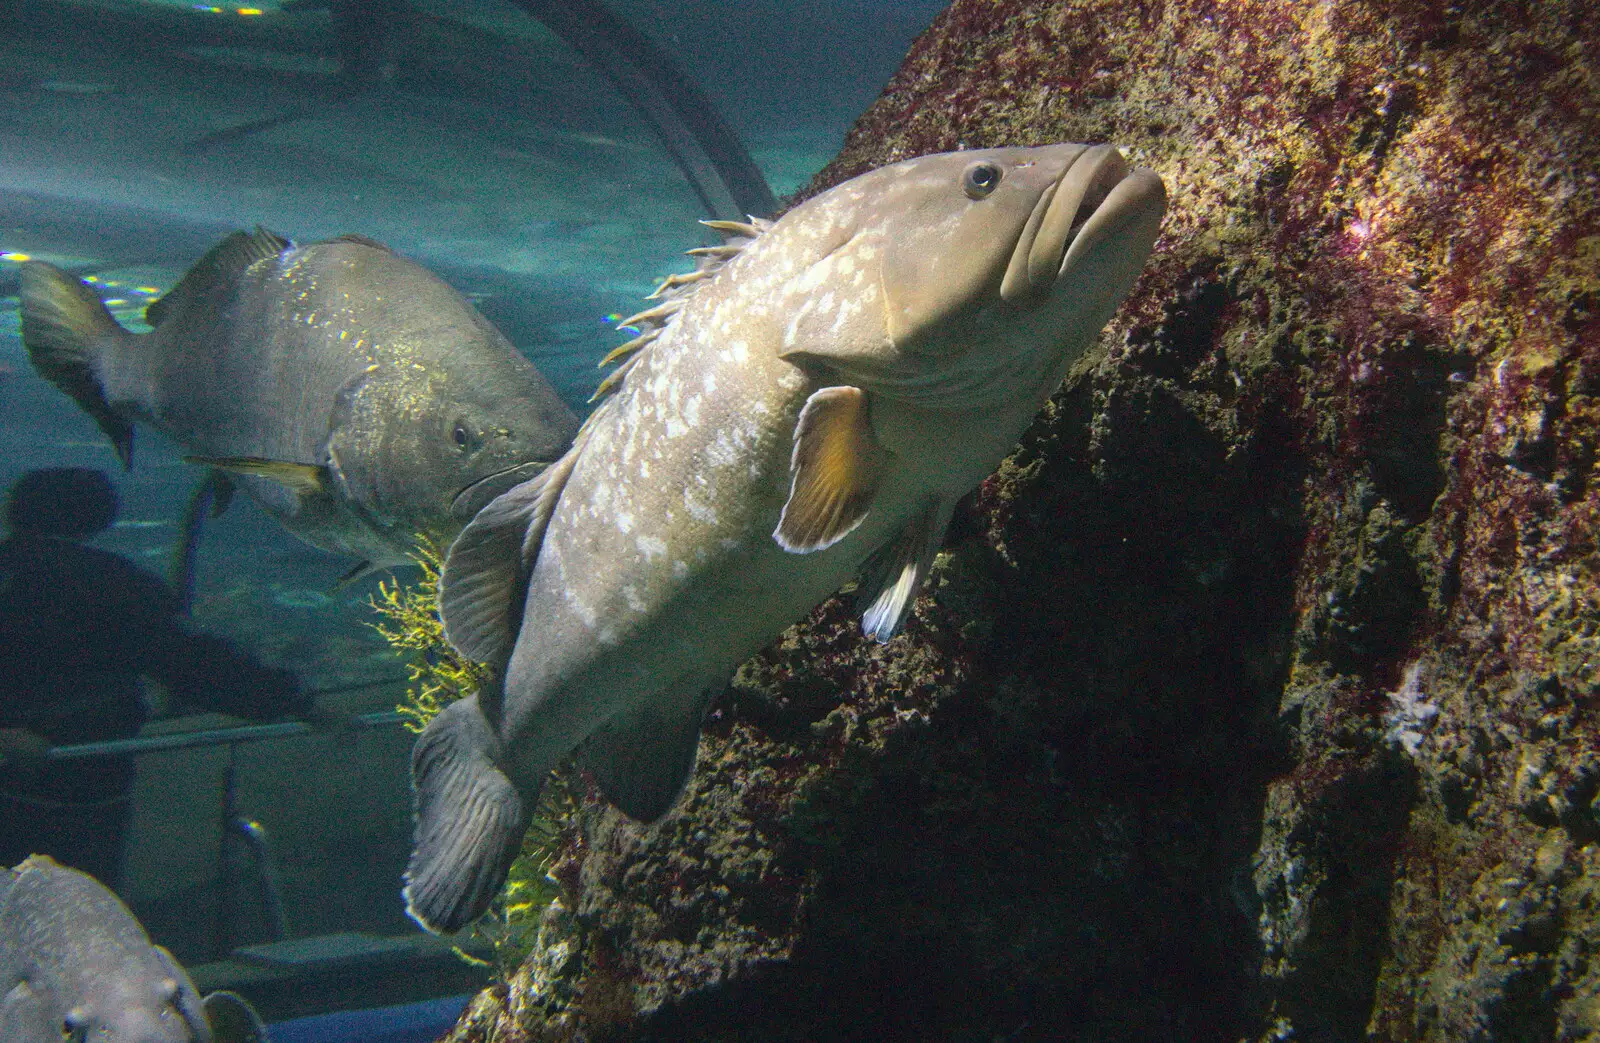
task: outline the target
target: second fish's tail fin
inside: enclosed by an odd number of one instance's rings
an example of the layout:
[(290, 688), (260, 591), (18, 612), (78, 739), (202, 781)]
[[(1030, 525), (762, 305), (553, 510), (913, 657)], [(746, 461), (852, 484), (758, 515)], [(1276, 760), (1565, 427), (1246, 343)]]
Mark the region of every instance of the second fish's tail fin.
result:
[(114, 340), (131, 336), (119, 325), (90, 287), (50, 264), (30, 260), (21, 270), (20, 312), (23, 342), (36, 371), (74, 399), (95, 421), (111, 442), (125, 468), (131, 465), (133, 424), (115, 411), (106, 398), (94, 361)]
[(412, 771), (416, 803), (415, 840), (404, 889), (408, 915), (434, 933), (454, 933), (484, 913), (505, 883), (511, 865), (520, 850), (537, 794), (522, 795), (496, 764), (493, 754), (500, 744), (473, 697), (450, 705), (428, 724), (413, 750)]

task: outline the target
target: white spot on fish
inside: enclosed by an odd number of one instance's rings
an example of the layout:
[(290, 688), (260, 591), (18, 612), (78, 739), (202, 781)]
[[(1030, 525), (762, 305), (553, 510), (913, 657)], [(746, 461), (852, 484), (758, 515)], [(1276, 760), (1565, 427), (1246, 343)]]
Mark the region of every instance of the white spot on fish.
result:
[(666, 543), (658, 538), (642, 535), (636, 539), (635, 545), (639, 552), (644, 555), (647, 562), (655, 557), (664, 555), (666, 551)]
[(716, 440), (707, 448), (707, 459), (715, 467), (725, 467), (737, 462), (739, 454), (727, 431), (719, 431)]
[(569, 586), (567, 594), (567, 600), (575, 615), (583, 622), (585, 626), (592, 629), (596, 623), (597, 615), (593, 608), (573, 593)]
[(685, 488), (684, 495), (685, 508), (693, 518), (705, 524), (715, 526), (717, 519), (717, 514), (714, 508), (702, 502), (696, 498), (691, 490)]
[(687, 563), (681, 560), (675, 560), (672, 564), (672, 570), (674, 578), (681, 581), (687, 578), (689, 571)]

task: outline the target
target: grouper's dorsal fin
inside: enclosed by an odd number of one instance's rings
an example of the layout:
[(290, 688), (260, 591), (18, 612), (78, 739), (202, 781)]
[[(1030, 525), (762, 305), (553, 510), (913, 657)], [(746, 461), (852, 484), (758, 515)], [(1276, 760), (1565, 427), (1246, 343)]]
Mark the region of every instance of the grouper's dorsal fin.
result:
[(291, 246), (289, 241), (259, 226), (252, 232), (237, 231), (223, 239), (194, 264), (172, 290), (149, 305), (145, 311), (145, 321), (152, 326), (158, 326), (193, 303), (202, 300), (216, 288), (234, 281), (251, 265), (261, 260), (276, 257)]
[(507, 661), (515, 642), (528, 581), (549, 520), (581, 451), (594, 428), (594, 420), (608, 409), (604, 404), (582, 426), (567, 453), (539, 475), (492, 500), (463, 529), (448, 550), (440, 573), (438, 602), (445, 637), (460, 654), (475, 661), (500, 667)]
[(697, 260), (695, 271), (667, 276), (646, 299), (659, 303), (617, 322), (617, 328), (638, 330), (634, 338), (609, 352), (598, 364), (602, 368), (618, 361), (623, 365), (603, 380), (590, 398), (590, 402), (602, 399), (622, 386), (629, 368), (672, 322), (700, 286), (773, 225), (772, 221), (752, 217), (748, 222), (703, 219), (700, 223), (722, 234), (725, 241), (721, 245), (689, 249), (686, 254)]
[(867, 393), (857, 387), (839, 386), (819, 389), (808, 398), (797, 421), (791, 463), (791, 490), (773, 537), (782, 548), (793, 553), (808, 553), (829, 547), (853, 531), (866, 517), (883, 471), (885, 451), (879, 446), (871, 430)]
[(942, 542), (956, 502), (953, 498), (943, 497), (929, 500), (899, 535), (872, 557), (863, 572), (857, 600), (864, 605), (863, 630), (868, 636), (883, 644), (899, 631), (930, 570)]

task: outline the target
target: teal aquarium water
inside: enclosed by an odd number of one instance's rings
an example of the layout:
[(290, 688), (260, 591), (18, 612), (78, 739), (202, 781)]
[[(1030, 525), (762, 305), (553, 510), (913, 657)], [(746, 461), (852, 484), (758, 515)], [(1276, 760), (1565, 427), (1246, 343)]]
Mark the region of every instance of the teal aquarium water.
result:
[[(0, 486), (12, 490), (0, 558), (0, 785), (8, 866), (34, 850), (95, 873), (207, 990), (244, 993), (270, 1021), (461, 994), (488, 975), (406, 920), (399, 886), (411, 840), (410, 735), (392, 715), (408, 680), (369, 603), (384, 580), (417, 578), (401, 561), (414, 527), (451, 532), (510, 477), (549, 462), (550, 444), (510, 447), (511, 421), (467, 401), (508, 358), (531, 361), (553, 392), (545, 440), (565, 440), (588, 409), (600, 358), (630, 335), (616, 327), (666, 275), (694, 268), (681, 251), (721, 241), (697, 219), (765, 216), (825, 163), (940, 5), (933, 0), (722, 3), (357, 0), (199, 3), (170, 0), (4, 0), (0, 23)], [(300, 245), (346, 237), (340, 278), (265, 235), (227, 237), (259, 227)], [(379, 352), (348, 373), (329, 360), (365, 331)], [(252, 301), (249, 323), (227, 321), (222, 298)], [(500, 446), (504, 459), (454, 471)], [(393, 253), (418, 271), (396, 276)]]

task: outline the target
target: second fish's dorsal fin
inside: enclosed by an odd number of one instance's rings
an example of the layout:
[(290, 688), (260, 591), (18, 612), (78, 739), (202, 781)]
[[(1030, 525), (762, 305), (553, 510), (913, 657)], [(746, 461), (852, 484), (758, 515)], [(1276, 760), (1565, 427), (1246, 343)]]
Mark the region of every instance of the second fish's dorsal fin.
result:
[(475, 661), (501, 667), (508, 660), (517, 637), (527, 585), (548, 523), (579, 455), (594, 428), (595, 419), (607, 411), (609, 403), (596, 410), (584, 424), (567, 452), (543, 472), (491, 501), (464, 528), (449, 548), (440, 572), (438, 603), (446, 639), (460, 654)]
[(219, 286), (228, 284), (235, 280), (251, 265), (261, 260), (278, 256), (291, 245), (289, 241), (259, 226), (252, 232), (237, 231), (223, 239), (194, 264), (172, 290), (150, 304), (145, 311), (145, 321), (152, 326), (158, 326), (193, 303), (204, 299)]

